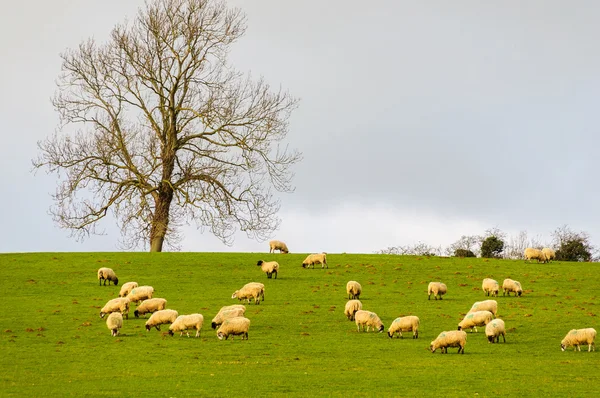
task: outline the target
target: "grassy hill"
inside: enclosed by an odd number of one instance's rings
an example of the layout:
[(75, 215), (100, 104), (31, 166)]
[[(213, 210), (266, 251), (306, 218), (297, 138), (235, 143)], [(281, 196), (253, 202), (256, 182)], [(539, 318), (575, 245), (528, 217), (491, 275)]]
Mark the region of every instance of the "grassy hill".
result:
[[(323, 396), (466, 396), (525, 395), (581, 396), (597, 394), (600, 383), (596, 375), (600, 359), (600, 352), (560, 352), (560, 341), (571, 328), (593, 327), (600, 331), (598, 299), (600, 281), (599, 266), (595, 263), (528, 264), (521, 261), (374, 255), (328, 254), (329, 269), (301, 269), (304, 254), (226, 253), (41, 253), (0, 255), (0, 295), (3, 303), (0, 312), (0, 396), (70, 396), (93, 395), (116, 396), (252, 396), (275, 395)], [(98, 311), (106, 301), (117, 296), (120, 286), (98, 286), (96, 270), (103, 265), (114, 269), (121, 283), (133, 281), (155, 287), (155, 297), (167, 298), (168, 306), (181, 314), (199, 312), (206, 318), (201, 338), (172, 337), (144, 329), (145, 318), (128, 318), (117, 338), (112, 337)], [(498, 297), (499, 317), (505, 320), (508, 330), (506, 343), (488, 344), (483, 332), (469, 334), (465, 355), (457, 355), (455, 347), (446, 355), (427, 351), (430, 342), (443, 330), (453, 330), (474, 302), (485, 299), (480, 281), (487, 276), (501, 281), (509, 277), (522, 282), (524, 293), (522, 297)], [(343, 313), (346, 300), (346, 281), (355, 279), (363, 285), (362, 308), (378, 313), (387, 329), (395, 317), (412, 314), (421, 318), (420, 339), (389, 339), (385, 333), (358, 333), (355, 324), (347, 320)], [(246, 316), (252, 320), (248, 341), (219, 341), (209, 323), (221, 306), (238, 303), (230, 298), (233, 292), (251, 280), (266, 284), (264, 303), (247, 305)], [(442, 301), (427, 300), (427, 284), (436, 279), (448, 285), (448, 293)], [(255, 264), (258, 259), (280, 261), (279, 279), (268, 279)]]

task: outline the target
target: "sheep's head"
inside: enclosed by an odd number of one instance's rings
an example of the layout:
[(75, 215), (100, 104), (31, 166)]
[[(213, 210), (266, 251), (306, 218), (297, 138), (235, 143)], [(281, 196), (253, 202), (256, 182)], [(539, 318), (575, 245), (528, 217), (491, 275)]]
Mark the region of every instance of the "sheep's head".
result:
[(211, 328), (214, 329), (216, 329), (217, 325), (216, 322), (212, 322), (211, 324)]
[(218, 333), (217, 331), (217, 336), (219, 340), (223, 340), (224, 336), (225, 337), (223, 332), (219, 331)]
[(134, 312), (135, 317), (138, 318), (139, 318), (139, 310), (136, 309)]
[(392, 334), (389, 330), (387, 333), (390, 338), (394, 337), (393, 336), (393, 332)]
[(150, 331), (151, 330), (151, 326), (147, 324), (146, 323), (145, 327), (147, 331)]
[(378, 329), (380, 333), (383, 332), (384, 328), (385, 328), (383, 324), (381, 324)]
[(429, 350), (433, 353), (435, 352), (436, 348), (435, 348), (433, 343), (435, 342), (431, 342), (430, 347), (429, 345)]
[(303, 262), (302, 265), (303, 268), (306, 268), (308, 264)]
[(520, 289), (517, 293), (519, 297), (522, 295), (522, 291)]
[(261, 266), (262, 265), (264, 261), (263, 260), (260, 260), (257, 262), (257, 266)]
[(462, 330), (462, 326), (460, 325), (458, 325), (458, 330), (457, 328), (458, 331)]
[(238, 295), (239, 290), (237, 290), (232, 294), (231, 298), (233, 299), (237, 298), (237, 293)]
[(118, 285), (118, 279), (119, 278), (115, 277), (114, 281), (113, 281), (115, 286)]
[(286, 249), (283, 249), (281, 252), (285, 254), (288, 254), (290, 252)]
[(169, 330), (168, 333), (170, 336), (173, 336), (174, 334), (173, 330)]
[(102, 312), (100, 312), (100, 317), (103, 318), (104, 318), (104, 317), (106, 314)]
[(490, 343), (494, 343), (494, 336), (487, 336), (488, 342)]

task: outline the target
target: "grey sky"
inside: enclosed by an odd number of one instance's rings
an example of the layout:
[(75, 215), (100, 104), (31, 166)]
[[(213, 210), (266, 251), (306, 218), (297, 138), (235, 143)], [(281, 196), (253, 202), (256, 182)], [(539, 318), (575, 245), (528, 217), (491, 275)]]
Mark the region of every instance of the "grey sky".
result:
[[(546, 240), (552, 230), (563, 224), (589, 232), (600, 245), (600, 225), (594, 203), (600, 190), (594, 180), (600, 165), (596, 154), (599, 143), (600, 51), (596, 42), (600, 34), (600, 3), (593, 1), (376, 1), (366, 2), (340, 0), (289, 2), (275, 0), (233, 1), (228, 4), (241, 7), (248, 16), (248, 33), (233, 47), (230, 60), (239, 70), (250, 71), (302, 99), (292, 118), (288, 143), (304, 152), (304, 160), (296, 168), (296, 193), (282, 195), (282, 228), (274, 235), (288, 243), (291, 251), (370, 252), (389, 246), (423, 241), (436, 246), (449, 244), (464, 234), (477, 234), (494, 225), (511, 234), (523, 229)], [(8, 2), (0, 16), (1, 84), (0, 111), (3, 141), (0, 159), (3, 187), (0, 203), (4, 228), (0, 231), (0, 252), (41, 251), (117, 250), (118, 231), (111, 223), (104, 223), (108, 236), (91, 237), (82, 243), (67, 238), (68, 232), (56, 228), (47, 213), (57, 177), (31, 173), (31, 158), (37, 154), (36, 142), (54, 131), (58, 119), (50, 105), (60, 67), (59, 53), (92, 36), (103, 41), (115, 24), (132, 17), (143, 1), (56, 1)], [(238, 235), (232, 248), (222, 245), (216, 238), (189, 227), (182, 248), (189, 251), (264, 251), (267, 246)]]

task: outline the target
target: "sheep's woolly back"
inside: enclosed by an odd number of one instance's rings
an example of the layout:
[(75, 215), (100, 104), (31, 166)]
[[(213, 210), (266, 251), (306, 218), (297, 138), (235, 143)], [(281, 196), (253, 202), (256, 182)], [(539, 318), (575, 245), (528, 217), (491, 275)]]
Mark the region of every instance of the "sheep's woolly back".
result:
[(240, 335), (242, 336), (242, 341), (245, 337), (246, 341), (248, 338), (248, 333), (250, 325), (250, 319), (243, 317), (235, 317), (233, 318), (226, 319), (216, 332), (219, 340), (226, 339), (231, 335), (233, 336)]
[(360, 333), (361, 325), (363, 330), (368, 332), (371, 327), (373, 331), (377, 330), (381, 333), (384, 329), (384, 326), (381, 320), (377, 314), (373, 312), (364, 310), (358, 310), (355, 314), (355, 322), (358, 330)]
[(540, 261), (545, 263), (546, 261), (546, 257), (541, 250), (533, 248), (526, 248), (524, 252), (524, 256), (526, 261), (535, 260), (539, 263)]
[(118, 279), (114, 271), (110, 268), (103, 267), (98, 269), (97, 274), (100, 285), (101, 284), (103, 280), (105, 285), (107, 280), (108, 282), (109, 280), (109, 286), (112, 281), (114, 285), (118, 285)]
[(428, 299), (430, 299), (432, 293), (434, 295), (434, 299), (440, 298), (441, 300), (443, 295), (447, 293), (447, 287), (444, 283), (440, 282), (430, 282), (428, 286)]
[(169, 323), (173, 323), (179, 315), (177, 311), (170, 309), (163, 309), (165, 310), (160, 310), (153, 313), (150, 318), (146, 321), (145, 326), (148, 331), (153, 327), (160, 331), (160, 325)]
[(393, 321), (388, 330), (388, 335), (391, 339), (397, 332), (401, 338), (402, 336), (402, 331), (413, 331), (413, 338), (418, 338), (418, 330), (420, 323), (420, 319), (416, 316), (406, 316), (397, 318)]
[(326, 265), (328, 269), (326, 254), (326, 253), (322, 252), (324, 253), (312, 254), (308, 255), (302, 264), (303, 268), (308, 268), (312, 265), (314, 269), (314, 265), (318, 263), (322, 265), (321, 266), (323, 269)]
[(357, 299), (352, 299), (354, 300), (349, 300), (346, 304), (344, 313), (350, 321), (354, 320), (355, 313), (360, 310), (362, 310), (362, 303)]
[(485, 329), (485, 333), (490, 343), (499, 342), (499, 336), (502, 335), (505, 343), (505, 324), (503, 320), (499, 319), (495, 319), (487, 324)]
[(485, 278), (482, 283), (482, 289), (487, 296), (491, 295), (496, 297), (498, 296), (499, 288), (499, 284), (497, 281), (490, 278)]
[(131, 291), (133, 289), (139, 286), (137, 282), (125, 282), (127, 283), (123, 284), (120, 290), (119, 297), (126, 297)]
[(282, 253), (289, 253), (287, 246), (284, 242), (276, 240), (272, 240), (269, 242), (270, 252), (270, 253), (276, 251), (274, 250), (279, 250), (281, 254)]
[(545, 257), (545, 259), (547, 262), (551, 261), (555, 259), (555, 252), (553, 249), (549, 248), (543, 248), (542, 251)]
[(477, 331), (477, 326), (482, 326), (486, 325), (493, 320), (493, 314), (489, 311), (478, 311), (472, 312), (467, 314), (463, 320), (458, 324), (458, 330), (470, 328), (472, 332), (475, 328), (476, 333)]
[(169, 332), (172, 336), (175, 332), (181, 332), (180, 337), (185, 331), (189, 338), (189, 334), (188, 329), (196, 330), (195, 338), (200, 336), (200, 331), (203, 325), (204, 318), (202, 314), (194, 313), (196, 314), (182, 315), (178, 316), (175, 321), (171, 324), (169, 328)]
[(507, 292), (509, 296), (511, 292), (515, 293), (515, 295), (521, 296), (521, 295), (523, 291), (520, 282), (510, 279), (505, 279), (503, 282), (502, 286), (503, 290), (503, 295), (507, 294)]
[(107, 318), (106, 324), (108, 329), (112, 332), (112, 336), (116, 336), (121, 328), (123, 324), (123, 317), (121, 313), (117, 312), (112, 312)]
[(588, 345), (588, 351), (595, 350), (595, 344), (596, 330), (593, 328), (586, 328), (582, 329), (571, 329), (564, 338), (561, 342), (561, 348), (563, 351), (570, 346), (574, 346), (576, 350), (580, 350), (579, 346), (583, 344)]
[(441, 332), (435, 340), (431, 342), (430, 346), (430, 350), (433, 354), (438, 348), (442, 349), (442, 353), (447, 352), (447, 347), (459, 347), (458, 353), (464, 353), (464, 348), (466, 344), (467, 338), (466, 332), (462, 331), (445, 331)]
[(348, 296), (349, 299), (359, 299), (362, 292), (362, 288), (360, 284), (356, 281), (348, 281), (347, 284), (346, 289)]
[(478, 311), (487, 311), (491, 312), (496, 318), (497, 314), (498, 305), (495, 300), (483, 300), (485, 301), (475, 302), (469, 311), (469, 313), (472, 313)]
[(116, 298), (108, 301), (100, 311), (100, 317), (103, 318), (107, 314), (115, 312), (119, 312), (125, 315), (128, 319), (128, 315), (130, 302), (128, 298)]
[(163, 298), (153, 298), (142, 301), (140, 305), (136, 309), (134, 313), (137, 318), (140, 315), (144, 315), (147, 313), (151, 313), (155, 312), (159, 310), (164, 310), (167, 304), (167, 300)]
[(150, 299), (152, 298), (155, 289), (151, 286), (139, 286), (131, 290), (127, 297), (131, 302), (139, 303), (140, 301)]

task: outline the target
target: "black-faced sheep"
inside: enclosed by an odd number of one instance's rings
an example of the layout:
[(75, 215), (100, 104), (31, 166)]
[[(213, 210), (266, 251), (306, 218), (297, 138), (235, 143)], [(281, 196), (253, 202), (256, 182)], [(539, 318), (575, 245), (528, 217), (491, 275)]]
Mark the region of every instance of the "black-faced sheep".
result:
[(113, 282), (114, 285), (118, 285), (118, 279), (114, 271), (110, 268), (103, 267), (99, 269), (98, 268), (97, 274), (99, 282), (99, 285), (101, 285), (103, 280), (105, 286), (107, 281), (108, 281), (110, 286), (110, 282)]

